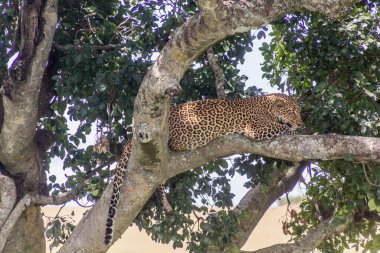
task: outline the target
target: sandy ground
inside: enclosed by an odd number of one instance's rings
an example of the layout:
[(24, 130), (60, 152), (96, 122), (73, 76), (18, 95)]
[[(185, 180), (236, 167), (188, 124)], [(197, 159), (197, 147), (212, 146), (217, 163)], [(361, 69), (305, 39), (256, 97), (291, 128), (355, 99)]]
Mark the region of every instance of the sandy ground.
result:
[[(274, 208), (270, 208), (266, 213), (255, 230), (251, 235), (245, 246), (244, 245), (243, 250), (255, 250), (278, 243), (286, 243), (290, 238), (289, 236), (285, 236), (282, 232), (282, 221), (285, 220), (286, 206), (282, 206)], [(155, 243), (147, 236), (145, 232), (140, 232), (136, 226), (131, 226), (124, 234), (120, 240), (119, 240), (110, 248), (109, 253), (149, 253), (153, 252), (158, 253), (182, 253), (187, 252), (183, 249), (173, 249), (171, 245), (166, 245)], [(61, 214), (68, 214), (74, 211), (75, 215), (75, 220), (79, 220), (85, 210), (83, 208), (69, 207), (65, 207), (61, 212)], [(49, 216), (55, 216), (58, 210), (57, 207), (48, 206), (43, 208), (44, 213)], [(355, 252), (354, 250), (344, 252)], [(46, 245), (50, 245), (48, 241)]]

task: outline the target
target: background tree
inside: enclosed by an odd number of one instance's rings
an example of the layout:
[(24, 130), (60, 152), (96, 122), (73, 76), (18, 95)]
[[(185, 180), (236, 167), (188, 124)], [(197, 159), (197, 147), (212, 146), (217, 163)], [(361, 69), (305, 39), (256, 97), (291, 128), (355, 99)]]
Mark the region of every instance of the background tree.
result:
[[(280, 196), (293, 188), (307, 167), (311, 180), (304, 182), (308, 192), (300, 213), (291, 212), (291, 219), (284, 224), (285, 230), (293, 235), (297, 244), (277, 245), (259, 252), (306, 252), (318, 247), (326, 252), (342, 249), (352, 242), (374, 251), (379, 248), (379, 237), (376, 233), (380, 156), (379, 123), (378, 20), (378, 2), (363, 1), (353, 6), (353, 1), (263, 1), (197, 1), (144, 1), (6, 1), (1, 1), (1, 54), (0, 157), (2, 172), (0, 227), (0, 248), (5, 252), (43, 252), (45, 248), (43, 229), (39, 205), (64, 203), (72, 199), (85, 198), (95, 205), (76, 227), (59, 219), (52, 221), (45, 234), (54, 240), (52, 246), (63, 245), (59, 252), (105, 252), (108, 248), (103, 244), (104, 226), (111, 189), (106, 188), (112, 175), (111, 167), (127, 137), (133, 132), (133, 150), (116, 220), (116, 238), (133, 222), (152, 235), (153, 239), (166, 243), (172, 240), (174, 247), (186, 247), (192, 252), (238, 252), (268, 207)], [(217, 96), (212, 59), (203, 52), (212, 46), (214, 56), (224, 73), (224, 91), (229, 98), (261, 94), (255, 86), (245, 87), (246, 77), (239, 75), (238, 64), (244, 62), (245, 53), (251, 51), (255, 38), (265, 36), (268, 22), (272, 22), (272, 43), (261, 47), (266, 60), (263, 69), (272, 83), (299, 98), (304, 109), (307, 128), (312, 133), (330, 133), (367, 136), (363, 137), (332, 135), (286, 136), (270, 141), (252, 142), (241, 136), (222, 137), (197, 150), (175, 153), (167, 149), (167, 117), (170, 104)], [(246, 187), (251, 188), (237, 206), (233, 208), (229, 180), (238, 173), (247, 177)], [(165, 182), (169, 190), (168, 197), (175, 211), (165, 213), (152, 196), (156, 186)], [(100, 143), (94, 147), (85, 145), (95, 124)], [(64, 160), (63, 169), (51, 168), (50, 163), (55, 156)], [(240, 152), (230, 168), (223, 157)], [(70, 133), (68, 123), (72, 120), (80, 122), (75, 133)], [(65, 183), (56, 183), (56, 174), (68, 174)], [(17, 52), (17, 57), (7, 71), (7, 63)], [(195, 199), (200, 199), (203, 205), (194, 205)], [(197, 220), (190, 219), (191, 214), (196, 214)], [(47, 181), (46, 170), (51, 175)], [(254, 33), (249, 30), (262, 28)]]

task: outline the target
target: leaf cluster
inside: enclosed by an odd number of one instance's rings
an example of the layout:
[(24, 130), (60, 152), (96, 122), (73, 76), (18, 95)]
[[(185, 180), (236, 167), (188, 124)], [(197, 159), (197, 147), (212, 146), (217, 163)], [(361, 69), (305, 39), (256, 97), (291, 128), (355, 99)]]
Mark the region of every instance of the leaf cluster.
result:
[[(261, 47), (265, 60), (262, 68), (265, 77), (269, 79), (272, 85), (295, 94), (301, 98), (305, 122), (309, 131), (316, 133), (332, 133), (380, 137), (380, 92), (379, 51), (380, 47), (379, 28), (379, 1), (361, 1), (352, 9), (350, 14), (342, 20), (334, 21), (314, 13), (288, 15), (272, 25), (272, 42)], [(380, 248), (378, 230), (379, 183), (379, 166), (355, 164), (349, 156), (344, 161), (320, 162), (316, 163), (309, 170), (308, 180), (305, 184), (306, 194), (299, 213), (291, 212), (291, 233), (296, 241), (322, 221), (335, 216), (337, 223), (350, 223), (344, 233), (337, 235), (323, 242), (318, 248), (323, 252), (339, 252), (352, 247), (361, 247), (371, 252), (377, 252)]]
[[(85, 200), (94, 203), (101, 195), (113, 174), (112, 165), (116, 159), (114, 155), (95, 153), (91, 144), (94, 135), (106, 136), (112, 147), (125, 142), (131, 132), (131, 127), (134, 101), (140, 85), (149, 68), (176, 28), (182, 25), (187, 18), (200, 12), (192, 0), (168, 1), (121, 1), (115, 0), (73, 1), (59, 2), (59, 19), (52, 52), (55, 60), (55, 73), (50, 77), (55, 83), (53, 88), (55, 94), (51, 103), (55, 115), (40, 119), (38, 127), (53, 132), (55, 136), (55, 142), (44, 159), (45, 168), (50, 171), (49, 187), (53, 194), (73, 190)], [(223, 160), (218, 160), (205, 167), (212, 176), (201, 170), (180, 175), (167, 183), (170, 189), (169, 198), (177, 212), (170, 215), (163, 214), (161, 208), (154, 197), (148, 202), (136, 220), (136, 224), (145, 229), (156, 240), (163, 242), (173, 241), (175, 247), (182, 247), (186, 240), (196, 240), (187, 246), (194, 250), (204, 248), (212, 242), (224, 239), (215, 244), (226, 248), (236, 220), (229, 218), (231, 222), (221, 222), (228, 216), (226, 211), (221, 211), (220, 218), (204, 218), (201, 230), (195, 232), (189, 228), (193, 225), (188, 216), (194, 211), (208, 213), (206, 206), (211, 205), (218, 209), (231, 207), (233, 195), (230, 190), (227, 162)], [(237, 65), (244, 62), (245, 53), (251, 51), (253, 45), (251, 32), (230, 37), (214, 46), (215, 55), (225, 74), (225, 90), (229, 97), (241, 96), (245, 91), (246, 76), (240, 76)], [(216, 97), (213, 73), (206, 59), (206, 55), (202, 55), (186, 73), (181, 82), (184, 93), (172, 103), (178, 104), (185, 101)], [(51, 168), (52, 162), (58, 158), (63, 160), (63, 168)], [(62, 183), (55, 174), (63, 174), (67, 177)], [(217, 231), (225, 231), (225, 237), (218, 237)], [(199, 239), (207, 233), (207, 243)], [(194, 199), (198, 199), (199, 205), (194, 203)]]

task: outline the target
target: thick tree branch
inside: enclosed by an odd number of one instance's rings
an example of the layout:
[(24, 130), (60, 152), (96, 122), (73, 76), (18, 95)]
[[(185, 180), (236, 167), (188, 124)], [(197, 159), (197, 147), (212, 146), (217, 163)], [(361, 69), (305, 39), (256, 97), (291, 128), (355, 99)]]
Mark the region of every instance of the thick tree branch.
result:
[(303, 162), (284, 171), (280, 171), (277, 169), (272, 173), (270, 182), (264, 187), (260, 184), (254, 188), (248, 191), (240, 201), (235, 210), (240, 215), (240, 222), (239, 233), (235, 242), (238, 248), (242, 248), (270, 205), (284, 194), (292, 190), (297, 183), (308, 163)]
[(14, 206), (16, 201), (17, 195), (16, 187), (14, 182), (11, 178), (6, 176), (0, 175), (0, 228), (1, 228), (7, 219), (11, 212)]
[[(235, 241), (232, 244), (233, 248), (242, 248), (268, 208), (275, 201), (285, 193), (292, 190), (301, 176), (307, 164), (308, 163), (303, 162), (283, 171), (276, 169), (271, 173), (269, 182), (264, 185), (260, 184), (249, 190), (241, 200), (235, 209), (235, 211), (238, 215), (239, 219), (239, 231)], [(213, 247), (208, 251), (211, 253), (228, 253), (232, 251), (229, 248), (224, 251)]]
[[(46, 187), (46, 175), (43, 169), (41, 155), (34, 142), (34, 138), (37, 125), (38, 101), (40, 89), (56, 27), (57, 15), (57, 0), (38, 0), (32, 1), (20, 0), (20, 52), (3, 83), (1, 92), (0, 121), (1, 128), (0, 137), (0, 161), (7, 171), (14, 175), (18, 174), (21, 183), (17, 184), (18, 188), (18, 193), (22, 196), (30, 191), (39, 191), (43, 192)], [(22, 204), (29, 204), (26, 198), (12, 212), (2, 227), (0, 233), (0, 248), (2, 252), (12, 253), (19, 252), (42, 252), (46, 249), (43, 230), (43, 223), (39, 207), (27, 207)]]
[(5, 223), (1, 228), (0, 233), (0, 252), (2, 252), (10, 234), (16, 223), (19, 219), (21, 215), (27, 207), (29, 207), (31, 203), (31, 196), (28, 194), (20, 200), (10, 215)]
[(303, 135), (297, 135), (281, 136), (272, 140), (258, 141), (252, 141), (243, 136), (237, 135), (230, 135), (217, 138), (205, 146), (192, 151), (178, 152), (173, 152), (171, 156), (167, 169), (168, 177), (171, 177), (177, 174), (202, 165), (213, 159), (239, 153), (249, 153), (297, 162), (305, 160), (332, 160), (345, 159), (365, 163), (369, 162), (380, 163), (380, 138), (352, 136), (330, 135), (313, 135), (309, 136)]
[[(33, 140), (37, 124), (38, 96), (50, 49), (56, 28), (57, 16), (57, 0), (46, 0), (45, 6), (29, 5), (23, 1), (22, 8), (28, 8), (28, 10), (22, 9), (23, 15), (22, 22), (28, 22), (28, 25), (21, 23), (22, 41), (23, 41), (19, 58), (15, 60), (28, 65), (26, 70), (22, 66), (20, 71), (27, 71), (24, 79), (16, 80), (11, 78), (12, 74), (8, 78), (8, 84), (13, 84), (11, 98), (7, 96), (3, 96), (4, 121), (0, 135), (0, 161), (4, 164), (8, 171), (14, 174), (28, 172), (33, 162), (35, 154)], [(41, 22), (38, 8), (43, 8), (42, 15), (43, 22)]]
[[(199, 2), (201, 13), (190, 18), (174, 33), (171, 39), (163, 49), (157, 59), (144, 78), (135, 101), (132, 152), (129, 162), (129, 168), (122, 187), (120, 197), (121, 201), (116, 215), (114, 237), (119, 237), (131, 223), (153, 192), (156, 186), (166, 181), (171, 174), (177, 174), (178, 170), (173, 173), (167, 171), (169, 159), (169, 154), (167, 145), (168, 137), (168, 126), (169, 100), (171, 96), (177, 95), (182, 91), (179, 82), (185, 72), (195, 59), (208, 47), (230, 35), (260, 27), (289, 12), (310, 9), (335, 17), (342, 15), (354, 1), (350, 0), (316, 1), (260, 1), (240, 1), (202, 0)], [(111, 187), (109, 187), (95, 206), (78, 225), (68, 240), (59, 251), (60, 253), (69, 252), (104, 252), (108, 249), (102, 242), (104, 233)], [(84, 243), (91, 240), (92, 244)], [(183, 171), (187, 170), (182, 167)]]
[(335, 233), (339, 233), (343, 231), (347, 226), (349, 222), (345, 224), (337, 224), (334, 219), (330, 219), (319, 224), (306, 235), (297, 243), (283, 244), (279, 244), (275, 245), (265, 248), (254, 251), (239, 251), (242, 253), (298, 253), (311, 252), (321, 243), (328, 238), (332, 237)]
[(67, 192), (60, 195), (54, 196), (49, 196), (51, 197), (39, 195), (35, 193), (29, 193), (22, 198), (17, 204), (3, 226), (1, 227), (0, 234), (0, 251), (1, 253), (7, 241), (10, 234), (16, 223), (19, 219), (21, 215), (27, 208), (31, 206), (48, 205), (58, 205), (63, 204), (75, 198), (75, 195), (71, 192)]
[(50, 196), (36, 195), (32, 195), (32, 202), (30, 202), (34, 205), (40, 206), (51, 205), (61, 205), (66, 203), (77, 198), (78, 196), (75, 195), (74, 192), (69, 191), (58, 195)]

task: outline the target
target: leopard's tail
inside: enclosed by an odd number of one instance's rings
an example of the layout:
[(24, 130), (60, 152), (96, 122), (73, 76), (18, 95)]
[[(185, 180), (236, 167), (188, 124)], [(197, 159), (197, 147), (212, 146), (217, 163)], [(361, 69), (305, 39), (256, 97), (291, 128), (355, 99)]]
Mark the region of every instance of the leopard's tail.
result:
[(156, 190), (156, 194), (158, 198), (158, 200), (161, 204), (165, 212), (169, 212), (173, 211), (173, 209), (168, 200), (167, 197), (165, 190), (165, 185), (160, 185)]
[(110, 203), (109, 207), (108, 216), (106, 224), (105, 235), (104, 243), (107, 245), (112, 242), (113, 235), (114, 219), (119, 201), (120, 195), (120, 189), (122, 185), (124, 176), (126, 172), (131, 151), (131, 139), (129, 139), (126, 144), (122, 155), (117, 165), (115, 170), (115, 174), (113, 184), (113, 189)]

